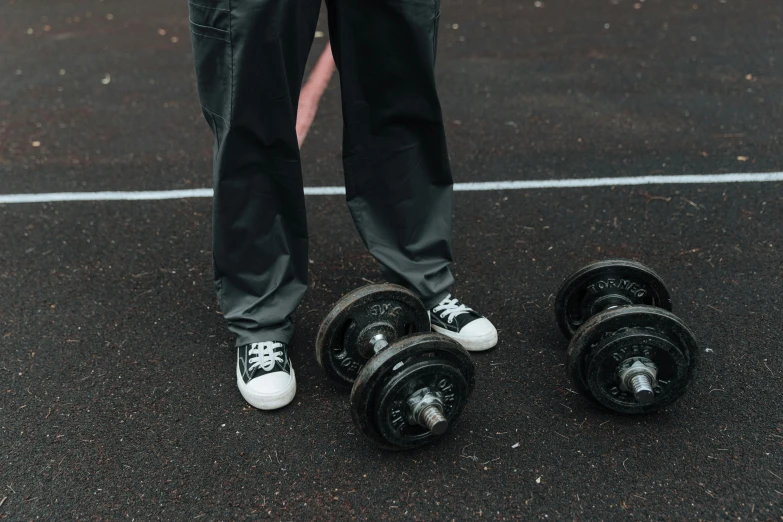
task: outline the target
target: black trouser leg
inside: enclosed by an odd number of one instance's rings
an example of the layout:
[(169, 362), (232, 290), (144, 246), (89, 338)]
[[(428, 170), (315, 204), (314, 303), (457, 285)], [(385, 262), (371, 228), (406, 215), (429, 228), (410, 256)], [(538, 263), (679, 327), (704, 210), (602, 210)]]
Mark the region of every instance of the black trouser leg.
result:
[(440, 106), (435, 83), (434, 70), (440, 5), (439, 0), (327, 0), (329, 11), (330, 39), (340, 76), (344, 123), (343, 157), (348, 205), (360, 235), (370, 252), (379, 262), (387, 278), (418, 293), (428, 306), (434, 305), (447, 294), (454, 281), (449, 266), (452, 260), (452, 179)]
[(222, 311), (231, 331), (238, 335), (237, 344), (270, 340), (289, 341), (293, 328), (291, 316), (307, 289), (308, 238), (299, 151), (295, 127), (299, 92), (320, 9), (320, 0), (191, 0), (189, 8), (199, 96), (205, 117), (214, 134), (213, 264), (215, 283)]

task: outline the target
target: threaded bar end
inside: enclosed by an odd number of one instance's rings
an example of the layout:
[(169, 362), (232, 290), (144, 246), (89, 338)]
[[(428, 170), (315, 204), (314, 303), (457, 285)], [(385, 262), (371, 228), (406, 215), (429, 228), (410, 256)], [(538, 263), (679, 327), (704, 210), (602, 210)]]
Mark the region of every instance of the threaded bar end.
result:
[(448, 423), (439, 406), (433, 405), (429, 405), (419, 414), (420, 423), (428, 428), (430, 432), (436, 435), (441, 435), (447, 431)]
[(636, 401), (641, 404), (646, 405), (654, 402), (655, 396), (650, 378), (647, 374), (640, 374), (632, 377), (630, 383), (631, 387), (633, 390)]

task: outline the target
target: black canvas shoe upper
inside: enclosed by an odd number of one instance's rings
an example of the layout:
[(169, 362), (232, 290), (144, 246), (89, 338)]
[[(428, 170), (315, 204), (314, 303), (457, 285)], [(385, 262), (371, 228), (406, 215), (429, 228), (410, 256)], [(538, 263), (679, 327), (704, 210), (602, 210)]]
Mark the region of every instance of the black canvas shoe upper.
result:
[(483, 317), (481, 314), (463, 304), (459, 300), (448, 296), (429, 310), (432, 325), (453, 332), (458, 333), (468, 324)]
[(282, 371), (290, 374), (290, 370), (291, 366), (287, 351), (287, 344), (279, 342), (260, 342), (247, 344), (237, 347), (237, 359), (240, 374), (245, 384), (257, 377), (275, 372)]

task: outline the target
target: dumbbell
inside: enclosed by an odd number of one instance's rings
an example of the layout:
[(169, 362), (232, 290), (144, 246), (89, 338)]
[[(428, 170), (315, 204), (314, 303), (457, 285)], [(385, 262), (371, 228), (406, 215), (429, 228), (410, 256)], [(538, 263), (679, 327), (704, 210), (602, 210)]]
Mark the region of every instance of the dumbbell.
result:
[(609, 259), (588, 264), (565, 279), (558, 291), (554, 305), (556, 319), (560, 329), (569, 341), (566, 368), (569, 378), (578, 392), (613, 411), (630, 414), (645, 413), (660, 409), (678, 400), (685, 392), (692, 378), (699, 354), (699, 347), (693, 333), (684, 322), (673, 313), (670, 294), (660, 276), (643, 264), (625, 259)]
[(340, 298), (321, 323), (316, 340), (316, 356), (319, 364), (329, 377), (351, 389), (350, 399), (352, 419), (359, 430), (381, 448), (395, 450), (417, 448), (440, 438), (458, 418), (474, 388), (475, 366), (467, 351), (457, 341), (432, 331), (427, 309), (417, 296), (403, 287), (391, 284), (374, 284), (361, 287)]

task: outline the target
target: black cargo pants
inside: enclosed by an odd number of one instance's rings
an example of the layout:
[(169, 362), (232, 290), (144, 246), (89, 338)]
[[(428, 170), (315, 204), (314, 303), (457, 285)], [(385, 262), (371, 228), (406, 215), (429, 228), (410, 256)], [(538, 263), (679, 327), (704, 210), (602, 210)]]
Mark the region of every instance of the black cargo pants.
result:
[[(189, 2), (190, 25), (199, 97), (205, 119), (214, 133), (213, 272), (221, 310), (239, 344), (271, 340), (288, 341), (294, 331), (291, 317), (307, 289), (308, 235), (299, 150), (295, 127), (300, 89), (321, 6), (321, 0), (193, 0)], [(343, 114), (343, 160), (347, 204), (364, 245), (380, 264), (386, 279), (415, 291), (430, 307), (448, 294), (451, 284), (452, 179), (434, 73), (440, 0), (326, 0), (331, 44), (340, 79)]]

